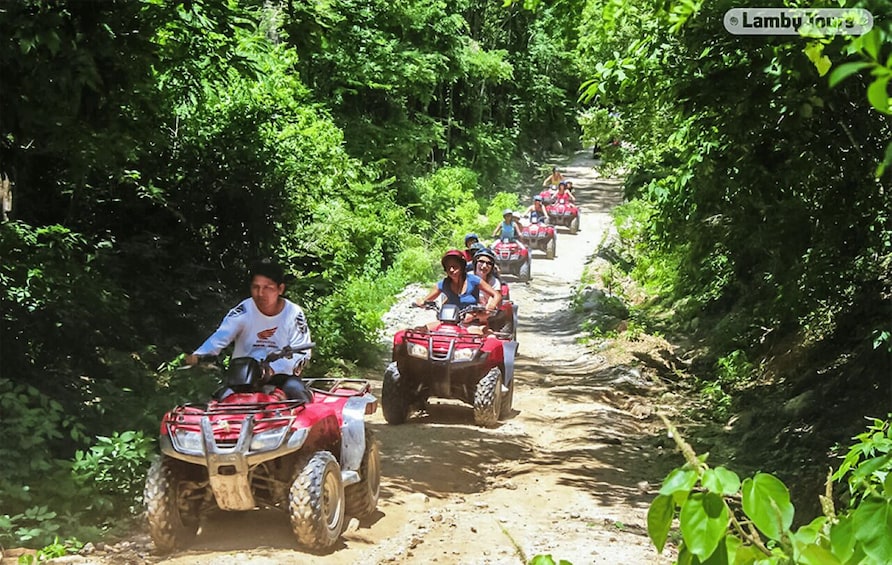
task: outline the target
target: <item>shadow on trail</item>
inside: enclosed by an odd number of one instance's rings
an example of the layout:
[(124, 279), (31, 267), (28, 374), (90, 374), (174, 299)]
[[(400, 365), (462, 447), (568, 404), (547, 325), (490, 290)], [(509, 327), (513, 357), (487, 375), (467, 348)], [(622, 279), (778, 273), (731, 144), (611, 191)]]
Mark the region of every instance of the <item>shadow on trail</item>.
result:
[(546, 467), (559, 476), (558, 484), (584, 491), (605, 507), (628, 505), (646, 509), (656, 494), (655, 490), (669, 471), (681, 463), (680, 457), (671, 450), (664, 451), (659, 447), (661, 434), (647, 431), (642, 421), (624, 408), (623, 404), (634, 403), (625, 394), (637, 395), (645, 391), (649, 385), (646, 379), (622, 366), (602, 366), (590, 354), (573, 362), (546, 366), (539, 362), (519, 363), (517, 376), (520, 389), (532, 387), (547, 391), (549, 396), (560, 399), (551, 412), (528, 410), (523, 414), (531, 428), (556, 431), (540, 441), (534, 456), (528, 464), (517, 470), (518, 474), (533, 473)]
[(435, 399), (431, 404), (429, 416), (415, 416), (406, 423), (398, 426), (377, 426), (376, 433), (381, 443), (383, 475), (387, 477), (387, 488), (382, 490), (381, 497), (385, 500), (396, 495), (396, 491), (422, 493), (433, 498), (445, 498), (452, 494), (468, 494), (486, 490), (490, 468), (505, 460), (517, 461), (528, 456), (533, 447), (528, 437), (502, 434), (495, 430), (473, 426), (473, 414), (471, 408), (462, 404), (438, 403)]

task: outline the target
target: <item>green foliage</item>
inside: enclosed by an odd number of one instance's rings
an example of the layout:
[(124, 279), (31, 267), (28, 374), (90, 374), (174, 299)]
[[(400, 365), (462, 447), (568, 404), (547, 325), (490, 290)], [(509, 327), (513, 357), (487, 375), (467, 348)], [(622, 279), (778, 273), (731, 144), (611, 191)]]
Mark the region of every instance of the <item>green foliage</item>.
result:
[(549, 554), (540, 554), (535, 556), (528, 561), (528, 565), (572, 565), (569, 561), (561, 559), (557, 561)]
[[(861, 563), (865, 565), (888, 563), (892, 556), (892, 489), (885, 484), (892, 468), (892, 459), (874, 454), (890, 452), (889, 421), (874, 420), (868, 431), (856, 437), (859, 441), (833, 476), (835, 480), (847, 478), (852, 494), (852, 503), (846, 511), (837, 513), (830, 497), (830, 481), (828, 477), (828, 494), (821, 499), (825, 514), (793, 531), (792, 527), (795, 512), (788, 489), (779, 479), (768, 473), (758, 473), (741, 481), (735, 473), (723, 467), (709, 468), (704, 457), (698, 457), (670, 423), (666, 423), (687, 461), (685, 465), (671, 472), (663, 482), (659, 494), (650, 505), (647, 519), (648, 533), (657, 550), (663, 552), (674, 518), (678, 517), (683, 541), (679, 549), (678, 563), (698, 563), (773, 564), (794, 563), (812, 565), (839, 563)], [(739, 497), (741, 506), (734, 503)]]
[(870, 496), (889, 495), (892, 484), (889, 479), (892, 462), (892, 427), (889, 420), (872, 419), (871, 424), (866, 431), (855, 436), (857, 443), (852, 446), (832, 478), (837, 481), (846, 479), (853, 504)]
[(70, 538), (60, 541), (57, 535), (52, 543), (41, 548), (37, 551), (36, 555), (26, 554), (19, 557), (18, 564), (29, 565), (40, 562), (62, 557), (66, 555), (77, 553), (82, 548), (84, 544), (75, 538)]
[[(892, 315), (890, 265), (892, 258), (888, 164), (892, 163), (891, 128), (885, 117), (892, 31), (889, 20), (877, 21), (872, 32), (857, 38), (834, 37), (815, 42), (783, 37), (744, 40), (716, 30), (728, 6), (710, 2), (628, 3), (600, 0), (587, 3), (581, 13), (577, 58), (590, 74), (580, 98), (591, 107), (579, 116), (588, 140), (611, 134), (610, 112), (619, 116), (625, 151), (617, 156), (624, 169), (625, 204), (614, 214), (625, 249), (620, 264), (651, 297), (643, 307), (648, 314), (665, 319), (672, 330), (696, 331), (716, 358), (739, 354), (741, 359), (775, 358), (775, 346), (795, 342), (828, 358), (845, 358), (855, 365), (871, 366), (888, 364), (888, 321)], [(726, 366), (698, 383), (717, 414), (726, 417), (737, 392), (758, 375), (749, 365)], [(878, 14), (890, 11), (887, 0), (871, 0), (857, 5)], [(869, 391), (879, 380), (867, 379), (855, 386)], [(857, 346), (866, 342), (885, 355)]]
[(227, 307), (244, 297), (244, 267), (256, 257), (276, 257), (288, 267), (288, 296), (306, 307), (318, 349), (314, 371), (372, 359), (381, 315), (405, 282), (430, 278), (439, 250), (456, 245), (465, 231), (486, 228), (480, 205), (496, 189), (510, 190), (517, 179), (515, 158), (531, 163), (558, 141), (574, 138), (575, 67), (566, 67), (576, 25), (565, 10), (546, 9), (536, 16), (476, 0), (458, 5), (344, 0), (314, 4), (196, 1), (182, 3), (113, 0), (97, 4), (24, 0), (4, 6), (0, 26), (0, 98), (6, 101), (0, 128), (0, 175), (12, 179), (15, 206), (10, 221), (0, 222), (0, 328), (4, 376), (0, 381), (0, 405), (10, 429), (0, 447), (0, 494), (3, 542), (50, 543), (56, 533), (90, 520), (105, 528), (133, 506), (150, 437), (163, 410), (180, 401), (206, 397), (214, 385), (209, 376), (155, 369), (198, 344), (214, 327)]
[(475, 226), (478, 221), (479, 207), (473, 195), (477, 186), (477, 176), (472, 170), (462, 167), (444, 167), (429, 176), (416, 179), (415, 184), (418, 206), (415, 210), (417, 216), (426, 221), (429, 230), (439, 239), (450, 241), (462, 240), (464, 231), (470, 226)]
[[(48, 457), (56, 443), (79, 442), (84, 439), (83, 426), (73, 417), (66, 414), (61, 404), (48, 397), (32, 386), (18, 385), (3, 377), (0, 381), (0, 400), (6, 432), (0, 452), (0, 477), (11, 482), (19, 478), (35, 473), (39, 473), (49, 470)], [(17, 463), (16, 456), (26, 456), (27, 468), (20, 468)]]
[(122, 500), (125, 506), (129, 504), (132, 511), (140, 504), (146, 471), (155, 452), (155, 442), (140, 431), (126, 431), (121, 433), (115, 432), (109, 437), (98, 436), (94, 445), (85, 451), (79, 449), (75, 454), (72, 470), (75, 479), (83, 485), (88, 485), (94, 488), (96, 492), (103, 494), (114, 500)]

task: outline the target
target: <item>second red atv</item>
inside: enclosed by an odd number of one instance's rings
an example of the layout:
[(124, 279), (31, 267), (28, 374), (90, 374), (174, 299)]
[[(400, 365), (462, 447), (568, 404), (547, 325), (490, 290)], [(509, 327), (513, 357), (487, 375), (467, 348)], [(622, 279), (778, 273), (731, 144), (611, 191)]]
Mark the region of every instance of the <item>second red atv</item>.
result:
[(146, 480), (144, 498), (150, 534), (158, 552), (165, 553), (187, 546), (197, 534), (202, 517), (213, 510), (246, 511), (261, 508), (279, 509), (289, 516), (292, 528), (299, 544), (315, 552), (330, 549), (339, 540), (347, 515), (366, 517), (375, 511), (379, 497), (380, 473), (379, 451), (373, 435), (363, 418), (378, 408), (368, 381), (357, 379), (305, 379), (313, 401), (287, 399), (283, 391), (263, 382), (264, 369), (271, 361), (313, 347), (309, 344), (300, 348), (290, 348), (271, 354), (262, 363), (249, 357), (232, 359), (226, 373), (226, 396), (206, 403), (181, 405), (166, 413), (161, 421), (160, 442), (161, 457), (152, 464)]
[(473, 407), (475, 424), (482, 426), (491, 426), (511, 414), (514, 388), (514, 361), (518, 343), (507, 333), (488, 334), (477, 332), (461, 323), (466, 315), (482, 310), (478, 305), (461, 310), (456, 305), (446, 304), (438, 308), (437, 303), (429, 302), (425, 307), (438, 310), (437, 322), (412, 329), (401, 330), (394, 335), (393, 342), (392, 361), (385, 371), (382, 388), (382, 408), (385, 420), (391, 424), (402, 424), (413, 411), (425, 407), (430, 396), (461, 400)]
[(503, 239), (495, 242), (491, 248), (496, 257), (500, 273), (515, 275), (520, 281), (525, 282), (530, 280), (531, 276), (531, 268), (532, 258), (528, 248), (518, 241), (511, 241), (507, 239)]
[(567, 201), (561, 201), (547, 206), (546, 209), (549, 216), (549, 220), (552, 225), (567, 227), (571, 234), (575, 234), (579, 229), (579, 208), (571, 202)]
[(556, 231), (554, 227), (543, 222), (535, 221), (526, 218), (529, 223), (523, 224), (521, 237), (527, 245), (529, 249), (533, 249), (541, 251), (545, 253), (547, 259), (554, 259), (556, 251)]

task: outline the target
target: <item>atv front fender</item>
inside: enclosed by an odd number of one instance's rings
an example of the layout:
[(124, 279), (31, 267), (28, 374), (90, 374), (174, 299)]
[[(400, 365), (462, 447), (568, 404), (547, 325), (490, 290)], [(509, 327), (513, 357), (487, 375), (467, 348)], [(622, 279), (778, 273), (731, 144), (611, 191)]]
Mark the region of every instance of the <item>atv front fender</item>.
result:
[(504, 378), (504, 384), (507, 388), (513, 380), (514, 365), (516, 353), (519, 343), (513, 340), (511, 341), (507, 341), (502, 343), (504, 359), (503, 359), (505, 371)]
[(353, 396), (346, 401), (343, 410), (343, 417), (341, 451), (340, 463), (343, 481), (345, 486), (359, 482), (361, 478), (359, 472), (366, 447), (365, 418), (369, 405), (377, 403), (377, 399), (369, 393), (359, 396)]

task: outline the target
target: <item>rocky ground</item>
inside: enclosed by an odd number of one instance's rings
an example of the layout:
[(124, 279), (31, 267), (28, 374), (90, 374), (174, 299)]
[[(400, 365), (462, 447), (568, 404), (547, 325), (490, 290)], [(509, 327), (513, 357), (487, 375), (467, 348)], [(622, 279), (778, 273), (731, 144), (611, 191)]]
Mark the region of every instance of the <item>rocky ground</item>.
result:
[[(454, 401), (434, 400), (428, 412), (414, 416), (405, 425), (388, 426), (379, 412), (369, 420), (380, 442), (383, 472), (381, 497), (376, 515), (364, 522), (352, 521), (335, 550), (321, 556), (304, 553), (296, 546), (286, 516), (277, 512), (221, 513), (207, 518), (194, 545), (187, 551), (168, 556), (153, 555), (149, 538), (140, 534), (121, 544), (91, 548), (88, 555), (64, 558), (75, 563), (157, 563), (165, 565), (319, 563), (334, 564), (429, 563), (520, 564), (540, 553), (580, 565), (600, 563), (639, 565), (671, 563), (671, 549), (658, 556), (646, 536), (646, 511), (666, 473), (680, 461), (654, 414), (669, 397), (659, 379), (671, 355), (666, 343), (648, 336), (600, 347), (582, 343), (581, 319), (571, 304), (584, 270), (611, 224), (607, 211), (622, 200), (619, 182), (600, 178), (588, 153), (581, 153), (560, 169), (574, 180), (582, 213), (579, 234), (559, 230), (556, 259), (548, 260), (536, 252), (528, 284), (510, 280), (512, 296), (520, 306), (519, 345), (513, 415), (492, 430), (475, 427), (471, 408)], [(396, 329), (430, 320), (433, 313), (409, 308), (410, 301), (425, 294), (427, 288), (409, 287), (387, 317), (387, 341)], [(602, 294), (593, 291), (581, 306), (597, 309)], [(372, 376), (377, 394), (386, 358)]]

